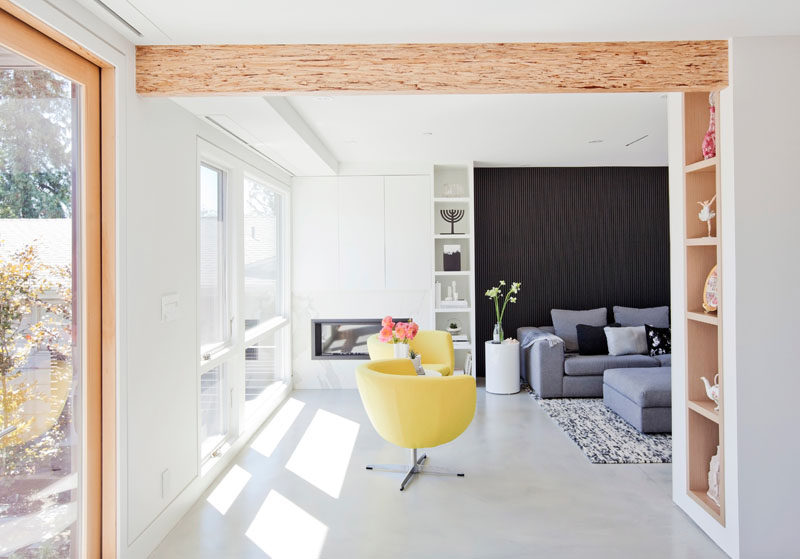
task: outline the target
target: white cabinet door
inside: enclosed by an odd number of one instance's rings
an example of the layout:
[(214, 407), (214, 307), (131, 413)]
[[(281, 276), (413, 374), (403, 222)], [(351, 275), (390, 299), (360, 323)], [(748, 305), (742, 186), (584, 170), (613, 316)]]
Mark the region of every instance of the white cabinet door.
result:
[(385, 289), (384, 230), (384, 178), (379, 176), (361, 176), (359, 177), (339, 177), (339, 265), (340, 287), (344, 289)]
[(293, 251), (292, 256), (293, 270), (292, 281), (294, 289), (298, 291), (317, 290), (334, 290), (339, 288), (339, 217), (338, 212), (339, 196), (338, 179), (334, 177), (316, 177), (312, 178), (295, 178), (292, 182), (292, 233)]
[(431, 180), (430, 176), (386, 176), (385, 181), (385, 226), (386, 248), (386, 285), (387, 289), (410, 290), (424, 290), (432, 287), (431, 226), (432, 219)]

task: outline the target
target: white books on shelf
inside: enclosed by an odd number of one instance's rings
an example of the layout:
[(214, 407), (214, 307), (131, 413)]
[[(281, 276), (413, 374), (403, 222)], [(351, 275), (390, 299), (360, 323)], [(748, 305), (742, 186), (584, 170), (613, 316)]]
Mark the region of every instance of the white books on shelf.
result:
[(452, 338), (453, 342), (468, 342), (468, 336), (465, 334), (455, 334), (457, 335), (452, 335)]
[(452, 307), (450, 308), (456, 307), (456, 308), (460, 307), (464, 308), (468, 307), (468, 302), (463, 299), (459, 300), (444, 300), (440, 302), (440, 307), (444, 308), (445, 307)]

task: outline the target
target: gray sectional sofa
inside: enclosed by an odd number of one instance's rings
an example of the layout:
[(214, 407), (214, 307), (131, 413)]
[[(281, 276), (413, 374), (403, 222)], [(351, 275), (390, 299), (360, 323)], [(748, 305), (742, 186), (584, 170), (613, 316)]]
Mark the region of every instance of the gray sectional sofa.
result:
[[(607, 319), (605, 308), (582, 311), (554, 310), (551, 313), (555, 326), (523, 327), (516, 330), (520, 345), (521, 376), (543, 398), (584, 397), (602, 397), (607, 406), (643, 433), (671, 432), (671, 354), (647, 355), (633, 352), (640, 351), (637, 344), (626, 346), (614, 345), (612, 353), (632, 352), (623, 355), (599, 354), (580, 355), (579, 351), (581, 332), (590, 336), (598, 329), (603, 329), (611, 347), (611, 334), (617, 331), (604, 328)], [(656, 326), (651, 331), (669, 328), (669, 307), (657, 307), (642, 309), (614, 307), (615, 326)], [(655, 347), (661, 351), (669, 351), (669, 335), (664, 338), (654, 333)], [(596, 353), (605, 349), (598, 344), (593, 345), (591, 337), (586, 339), (585, 353)], [(622, 328), (618, 334), (625, 336)]]
[(603, 397), (603, 372), (608, 369), (664, 367), (671, 367), (671, 353), (652, 357), (648, 355), (583, 355), (565, 351), (564, 341), (556, 336), (552, 325), (539, 327), (522, 327), (517, 330), (517, 338), (520, 342), (520, 364), (522, 378), (543, 398), (578, 397)]

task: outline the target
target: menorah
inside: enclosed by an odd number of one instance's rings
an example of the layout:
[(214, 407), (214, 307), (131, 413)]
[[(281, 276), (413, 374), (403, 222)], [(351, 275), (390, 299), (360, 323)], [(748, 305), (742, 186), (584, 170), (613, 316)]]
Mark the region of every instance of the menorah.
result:
[(456, 234), (454, 230), (454, 224), (462, 219), (463, 219), (465, 213), (464, 210), (447, 209), (448, 210), (440, 210), (440, 214), (445, 221), (451, 224), (451, 230), (450, 234), (452, 235)]

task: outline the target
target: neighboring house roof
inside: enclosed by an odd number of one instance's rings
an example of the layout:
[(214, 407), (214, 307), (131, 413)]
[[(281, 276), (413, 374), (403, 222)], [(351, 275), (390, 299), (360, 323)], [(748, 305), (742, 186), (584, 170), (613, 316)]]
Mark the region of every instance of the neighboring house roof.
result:
[(58, 219), (0, 219), (0, 258), (6, 259), (30, 245), (35, 245), (40, 261), (44, 264), (51, 266), (70, 266), (72, 261), (72, 221), (69, 217)]

